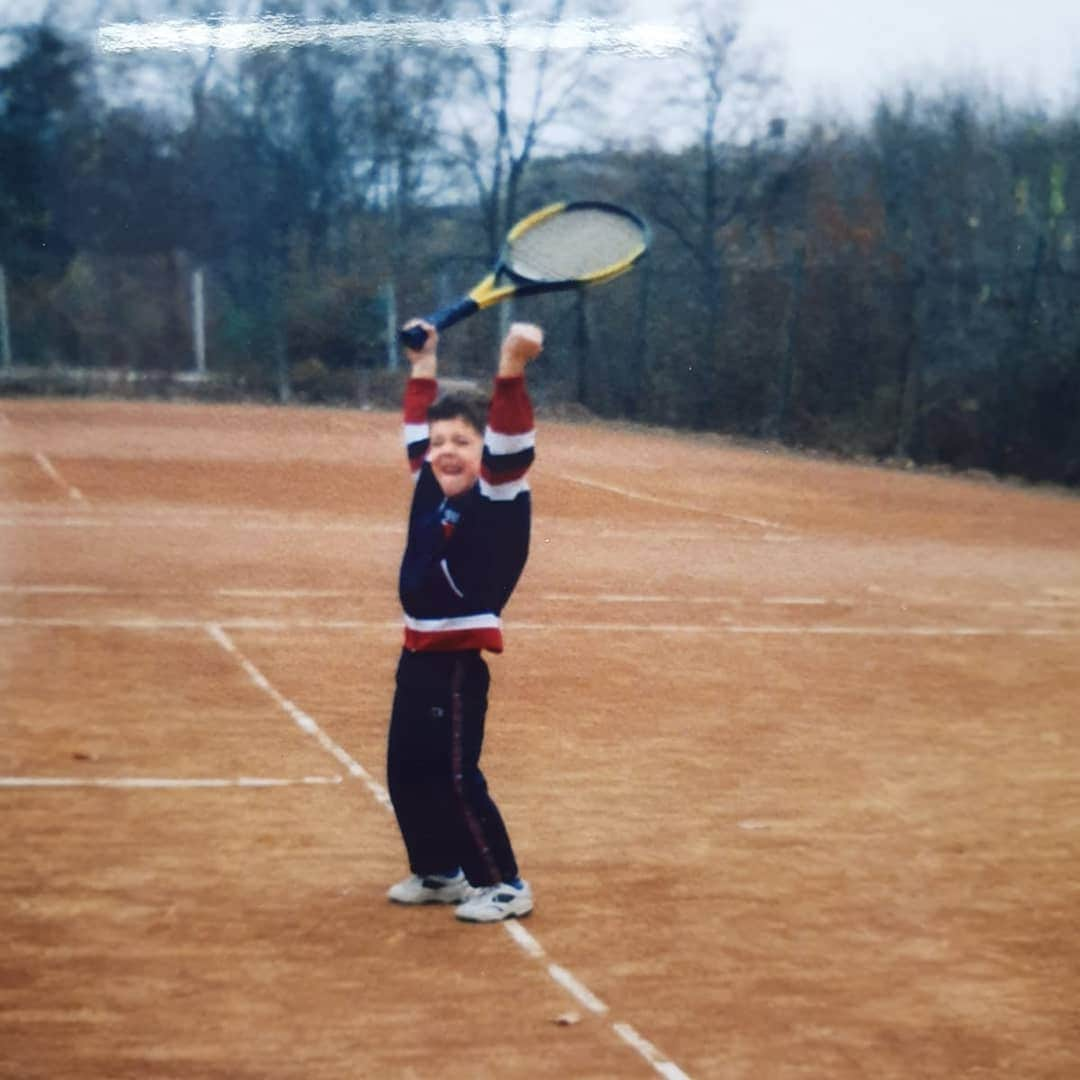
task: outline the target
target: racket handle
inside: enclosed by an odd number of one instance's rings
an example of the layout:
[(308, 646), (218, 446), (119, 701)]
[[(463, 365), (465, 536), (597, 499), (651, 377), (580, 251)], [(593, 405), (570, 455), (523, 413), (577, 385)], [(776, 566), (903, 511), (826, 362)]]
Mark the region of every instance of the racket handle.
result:
[[(475, 313), (480, 307), (471, 297), (465, 297), (427, 316), (426, 321), (434, 326), (436, 330), (441, 331)], [(420, 325), (399, 331), (400, 343), (411, 350), (418, 350), (422, 348), (427, 336), (426, 332)]]

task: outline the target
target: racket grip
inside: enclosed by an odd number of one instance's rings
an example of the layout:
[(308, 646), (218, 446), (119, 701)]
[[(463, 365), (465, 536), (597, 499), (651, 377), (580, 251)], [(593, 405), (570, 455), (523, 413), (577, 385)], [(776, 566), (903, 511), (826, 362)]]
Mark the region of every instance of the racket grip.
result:
[[(441, 331), (475, 313), (480, 307), (471, 297), (465, 297), (427, 316), (426, 321), (434, 326), (436, 330)], [(418, 350), (422, 348), (427, 336), (426, 332), (420, 325), (399, 331), (400, 343), (409, 349)]]

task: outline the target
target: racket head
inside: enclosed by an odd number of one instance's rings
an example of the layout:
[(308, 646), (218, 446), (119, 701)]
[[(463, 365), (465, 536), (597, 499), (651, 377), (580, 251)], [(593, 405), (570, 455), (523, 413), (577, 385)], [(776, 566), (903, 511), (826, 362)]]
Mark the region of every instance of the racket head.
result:
[(550, 204), (519, 221), (508, 234), (499, 259), (497, 277), (505, 277), (515, 284), (519, 293), (603, 283), (626, 272), (647, 252), (651, 239), (648, 225), (635, 213), (617, 205), (598, 200)]
[[(522, 296), (601, 284), (626, 273), (645, 255), (652, 240), (647, 222), (628, 209), (601, 200), (551, 203), (520, 220), (507, 235), (494, 269), (465, 296), (427, 318), (440, 331), (478, 311), (515, 295)], [(408, 348), (421, 349), (426, 335), (417, 327), (400, 331), (401, 340)]]

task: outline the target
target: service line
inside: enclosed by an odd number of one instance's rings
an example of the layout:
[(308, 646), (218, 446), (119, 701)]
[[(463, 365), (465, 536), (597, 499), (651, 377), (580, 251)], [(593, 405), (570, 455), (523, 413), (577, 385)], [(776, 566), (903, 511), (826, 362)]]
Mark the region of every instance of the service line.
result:
[[(887, 602), (904, 611), (909, 607), (960, 610), (974, 608), (1007, 612), (1012, 611), (1069, 612), (1080, 607), (1080, 591), (1075, 597), (1062, 590), (1043, 589), (1052, 599), (1018, 599), (980, 600), (949, 597), (910, 596), (873, 589), (867, 597), (844, 596), (787, 596), (682, 595), (673, 593), (544, 592), (533, 597), (540, 603), (564, 604), (629, 605), (677, 605), (683, 607), (752, 609), (759, 606), (805, 608), (833, 606), (862, 609), (885, 608)], [(118, 587), (72, 583), (43, 584), (32, 583), (0, 583), (0, 595), (65, 595), (192, 598), (196, 596), (256, 600), (358, 599), (368, 595), (361, 589), (238, 587), (201, 589)], [(194, 620), (201, 626), (205, 619)]]
[(65, 584), (50, 585), (38, 584), (0, 584), (0, 593), (20, 595), (126, 595), (133, 594), (135, 590), (111, 590), (106, 587), (100, 586)]
[[(857, 625), (815, 624), (807, 626), (760, 624), (708, 624), (597, 622), (513, 622), (508, 631), (515, 633), (659, 634), (663, 635), (808, 636), (866, 637), (983, 638), (1013, 637), (1026, 638), (1068, 638), (1080, 636), (1080, 627), (935, 626), (931, 625)], [(322, 631), (330, 632), (381, 631), (401, 629), (398, 620), (375, 620), (295, 618), (291, 619), (246, 617), (217, 619), (209, 625), (205, 619), (139, 617), (89, 618), (0, 616), (0, 628), (119, 630), (153, 632), (204, 630), (211, 624), (223, 633), (230, 630), (271, 632)]]
[(215, 778), (92, 777), (0, 777), (0, 789), (82, 788), (137, 789), (169, 789), (276, 788), (280, 787), (334, 785), (342, 782), (342, 776), (311, 776), (293, 779), (253, 777)]
[[(272, 685), (263, 672), (242, 653), (220, 623), (205, 624), (205, 630), (214, 641), (237, 661), (252, 683), (270, 697), (304, 732), (312, 737), (353, 775), (361, 779), (379, 804), (392, 812), (392, 804), (388, 793), (359, 762), (324, 732), (314, 719), (282, 694)], [(626, 1023), (614, 1023), (612, 1027), (617, 1036), (638, 1053), (661, 1075), (670, 1080), (690, 1080), (685, 1074)], [(549, 977), (585, 1008), (597, 1015), (608, 1014), (608, 1006), (566, 968), (553, 962), (547, 962), (546, 969)], [(511, 938), (532, 958), (546, 962), (546, 955), (542, 946), (531, 933), (514, 921), (508, 920), (501, 924)]]
[[(356, 522), (282, 521), (269, 522), (243, 519), (227, 520), (191, 518), (184, 520), (167, 521), (168, 528), (191, 530), (214, 529), (268, 533), (306, 532), (333, 533), (359, 533), (370, 534), (383, 531), (398, 534), (401, 530), (386, 530)], [(0, 527), (13, 528), (65, 528), (126, 529), (145, 528), (160, 530), (164, 524), (160, 517), (110, 517), (90, 515), (56, 517), (42, 514), (0, 517)], [(82, 493), (70, 496), (87, 502)]]

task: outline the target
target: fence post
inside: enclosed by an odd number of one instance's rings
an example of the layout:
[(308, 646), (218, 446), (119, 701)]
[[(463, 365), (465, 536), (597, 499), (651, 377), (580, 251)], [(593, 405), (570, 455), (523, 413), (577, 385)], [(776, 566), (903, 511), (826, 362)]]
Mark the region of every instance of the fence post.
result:
[(10, 369), (13, 365), (9, 324), (9, 311), (7, 297), (7, 281), (4, 267), (0, 263), (0, 369)]
[(192, 320), (192, 331), (194, 351), (195, 370), (200, 375), (205, 375), (206, 371), (205, 305), (204, 294), (204, 270), (199, 267), (192, 271), (191, 286)]
[(397, 369), (399, 361), (399, 355), (397, 321), (397, 313), (395, 285), (393, 280), (388, 280), (383, 287), (383, 296), (386, 319), (385, 331), (386, 335), (386, 345), (387, 369), (392, 371)]

